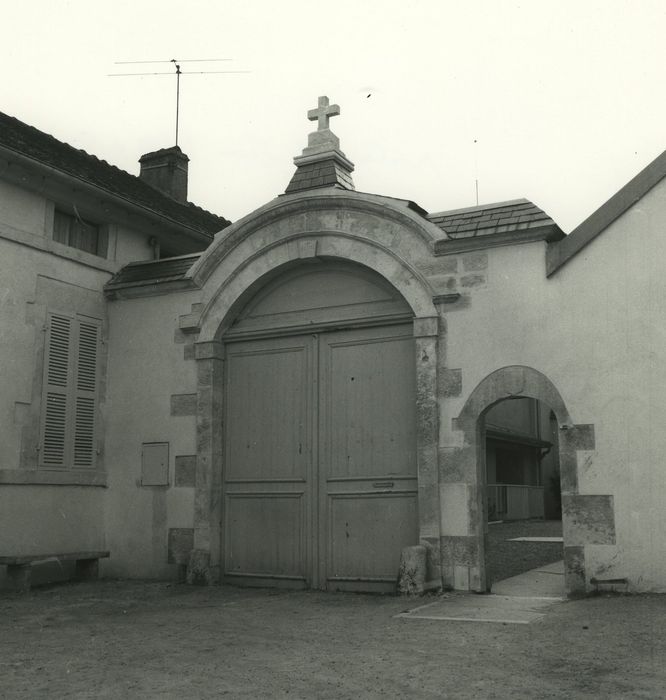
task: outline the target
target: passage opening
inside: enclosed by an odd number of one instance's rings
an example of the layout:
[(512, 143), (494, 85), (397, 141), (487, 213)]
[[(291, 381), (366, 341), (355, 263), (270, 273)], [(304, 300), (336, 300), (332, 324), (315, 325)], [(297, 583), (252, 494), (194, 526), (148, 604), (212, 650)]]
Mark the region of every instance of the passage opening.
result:
[[(559, 593), (564, 587), (561, 493), (557, 419), (553, 411), (545, 403), (529, 397), (513, 397), (499, 402), (490, 407), (481, 418), (485, 445), (485, 549), (487, 585), (494, 592), (502, 592), (506, 581), (531, 572), (525, 580), (525, 593), (539, 594), (539, 582), (551, 584), (540, 592)], [(527, 583), (528, 579), (534, 581), (533, 587)]]

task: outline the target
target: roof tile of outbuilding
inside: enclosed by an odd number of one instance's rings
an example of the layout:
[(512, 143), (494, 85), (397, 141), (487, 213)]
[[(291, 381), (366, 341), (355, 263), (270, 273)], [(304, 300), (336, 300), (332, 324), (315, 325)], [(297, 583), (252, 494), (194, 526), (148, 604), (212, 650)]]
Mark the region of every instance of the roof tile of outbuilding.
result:
[(550, 216), (533, 203), (526, 199), (508, 201), (428, 214), (427, 218), (448, 234), (451, 239), (468, 238), (528, 229), (551, 225), (555, 223)]
[(127, 264), (113, 276), (105, 286), (107, 291), (130, 285), (149, 283), (157, 283), (170, 282), (183, 279), (188, 271), (200, 256), (200, 253), (199, 253), (153, 261), (144, 261)]

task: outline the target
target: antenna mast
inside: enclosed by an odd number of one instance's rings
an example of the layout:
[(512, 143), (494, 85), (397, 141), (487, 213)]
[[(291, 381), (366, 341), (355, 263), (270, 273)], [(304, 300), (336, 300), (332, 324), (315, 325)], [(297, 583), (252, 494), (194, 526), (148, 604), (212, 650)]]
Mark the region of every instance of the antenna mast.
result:
[(474, 157), (475, 179), (476, 203), (477, 207), (479, 204), (479, 189), (478, 170), (477, 147), (478, 140), (474, 138)]
[[(229, 61), (233, 59), (221, 58), (214, 59), (188, 59), (179, 61), (178, 59), (171, 59), (167, 61), (118, 61), (114, 63), (118, 65), (154, 64), (159, 63), (173, 63), (175, 68), (176, 84), (176, 104), (175, 127), (175, 145), (178, 146), (179, 124), (180, 86), (180, 76), (183, 74), (230, 74), (251, 73), (247, 70), (228, 70), (216, 71), (212, 70), (202, 71), (181, 71), (180, 63), (201, 62), (207, 63)], [(107, 74), (111, 77), (148, 76), (163, 75), (174, 75), (173, 72), (161, 72), (138, 73), (121, 73)]]
[(177, 91), (176, 100), (176, 112), (175, 135), (175, 145), (178, 146), (179, 120), (179, 105), (180, 83), (180, 78), (181, 72), (180, 65), (176, 61), (176, 59), (171, 59), (175, 66), (176, 72)]

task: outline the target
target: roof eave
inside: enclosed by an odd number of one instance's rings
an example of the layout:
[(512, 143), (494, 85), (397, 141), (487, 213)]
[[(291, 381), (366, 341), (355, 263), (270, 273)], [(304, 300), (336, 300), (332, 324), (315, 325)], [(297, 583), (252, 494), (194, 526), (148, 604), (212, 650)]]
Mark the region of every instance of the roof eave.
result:
[(180, 276), (166, 277), (165, 278), (114, 284), (105, 284), (103, 291), (104, 295), (107, 300), (118, 300), (161, 295), (176, 292), (195, 290), (199, 288), (191, 279)]
[(541, 241), (550, 243), (562, 239), (565, 235), (557, 225), (553, 223), (525, 229), (517, 229), (505, 232), (455, 239), (437, 241), (435, 245), (435, 255), (439, 256), (451, 254), (455, 254), (484, 249), (524, 244)]
[(549, 247), (546, 262), (547, 268), (546, 272), (549, 277), (556, 272), (606, 229), (632, 206), (642, 198), (666, 176), (666, 151), (664, 151), (606, 202), (593, 213), (567, 236), (557, 244)]
[(196, 241), (210, 243), (213, 239), (213, 234), (208, 234), (179, 222), (146, 206), (139, 204), (97, 185), (92, 184), (86, 180), (44, 163), (21, 152), (0, 144), (0, 154), (16, 160), (24, 166), (35, 169), (45, 175), (60, 178), (66, 182), (71, 182), (89, 193), (97, 196), (101, 193), (113, 203), (132, 211), (167, 224), (170, 227), (184, 233)]

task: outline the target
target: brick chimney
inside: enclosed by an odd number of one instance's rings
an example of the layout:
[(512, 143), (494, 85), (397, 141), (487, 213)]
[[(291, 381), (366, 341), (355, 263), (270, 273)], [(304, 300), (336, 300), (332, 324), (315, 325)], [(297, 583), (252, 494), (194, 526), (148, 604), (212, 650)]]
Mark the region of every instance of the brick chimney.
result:
[(145, 154), (139, 159), (140, 167), (140, 178), (153, 187), (179, 202), (187, 202), (188, 172), (188, 165), (189, 159), (178, 146), (172, 147)]

